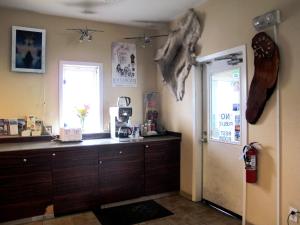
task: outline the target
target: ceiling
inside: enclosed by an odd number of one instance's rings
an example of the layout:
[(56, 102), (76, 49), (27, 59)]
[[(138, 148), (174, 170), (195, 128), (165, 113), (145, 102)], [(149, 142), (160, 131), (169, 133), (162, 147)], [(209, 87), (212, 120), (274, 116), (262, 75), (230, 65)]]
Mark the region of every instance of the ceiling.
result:
[(44, 14), (69, 17), (114, 23), (121, 24), (139, 26), (150, 26), (156, 23), (151, 23), (135, 22), (138, 21), (160, 21), (167, 22), (172, 20), (183, 13), (188, 9), (197, 6), (206, 1), (207, 0), (0, 0), (0, 6), (19, 9), (32, 11)]

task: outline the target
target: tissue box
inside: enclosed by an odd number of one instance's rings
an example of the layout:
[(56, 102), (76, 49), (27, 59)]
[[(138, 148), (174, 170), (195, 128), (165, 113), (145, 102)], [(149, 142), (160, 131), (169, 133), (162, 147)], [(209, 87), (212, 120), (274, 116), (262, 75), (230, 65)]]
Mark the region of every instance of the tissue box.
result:
[(81, 128), (60, 128), (59, 137), (60, 141), (64, 142), (77, 141), (81, 141), (82, 139), (82, 132)]

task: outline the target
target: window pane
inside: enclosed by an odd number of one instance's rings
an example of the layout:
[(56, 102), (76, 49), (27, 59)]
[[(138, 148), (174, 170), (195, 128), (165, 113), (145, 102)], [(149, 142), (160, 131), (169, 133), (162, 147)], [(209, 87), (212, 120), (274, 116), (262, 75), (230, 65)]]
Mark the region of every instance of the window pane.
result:
[(240, 126), (240, 115), (241, 117), (240, 108), (240, 69), (238, 68), (233, 69), (212, 74), (210, 78), (211, 91), (210, 95), (210, 139), (212, 140), (229, 143), (235, 144), (239, 144), (241, 135)]
[(62, 117), (63, 123), (65, 127), (81, 127), (80, 120), (77, 114), (77, 109), (83, 108), (85, 104), (89, 106), (89, 111), (84, 123), (84, 133), (95, 133), (101, 131), (100, 110), (100, 87), (99, 66), (81, 65), (77, 65), (63, 64), (63, 84), (62, 91), (63, 89), (62, 103)]

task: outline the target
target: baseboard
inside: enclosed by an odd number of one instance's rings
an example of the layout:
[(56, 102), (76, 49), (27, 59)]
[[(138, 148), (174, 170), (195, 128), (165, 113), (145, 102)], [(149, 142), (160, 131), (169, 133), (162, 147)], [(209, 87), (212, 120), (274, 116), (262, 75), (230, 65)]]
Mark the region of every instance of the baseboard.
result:
[(214, 208), (219, 211), (225, 214), (240, 220), (242, 220), (242, 216), (234, 212), (222, 207), (223, 206), (220, 206), (214, 203), (204, 199), (202, 199), (201, 203), (202, 201), (202, 203), (207, 205), (213, 208)]
[(178, 192), (166, 192), (168, 193), (157, 194), (155, 195), (145, 196), (138, 198), (128, 200), (112, 203), (101, 205), (101, 208), (109, 208), (124, 205), (134, 203), (150, 200), (153, 200), (165, 197), (172, 196), (178, 194)]
[(16, 225), (30, 223), (38, 221), (42, 221), (55, 218), (54, 215), (53, 209), (53, 205), (49, 205), (46, 209), (45, 214), (32, 217), (24, 218), (16, 220), (9, 221), (1, 223), (0, 224), (1, 225)]
[(180, 195), (185, 198), (191, 201), (192, 201), (192, 195), (187, 193), (183, 191), (180, 191)]
[(0, 223), (0, 225), (14, 225), (25, 224), (34, 222), (38, 221), (42, 221), (55, 218), (53, 213), (52, 215), (48, 214), (46, 214), (48, 215), (42, 215), (26, 218), (16, 220)]

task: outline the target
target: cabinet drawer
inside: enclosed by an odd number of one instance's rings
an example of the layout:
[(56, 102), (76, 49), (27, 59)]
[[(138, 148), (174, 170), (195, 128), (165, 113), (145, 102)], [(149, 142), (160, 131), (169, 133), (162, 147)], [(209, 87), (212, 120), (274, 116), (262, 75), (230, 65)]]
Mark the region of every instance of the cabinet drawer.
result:
[(109, 146), (109, 148), (102, 149), (99, 154), (100, 174), (101, 177), (110, 176), (114, 174), (116, 175), (137, 173), (138, 174), (143, 173), (144, 169), (144, 153), (143, 146), (141, 145), (122, 146), (118, 145), (119, 146)]
[(101, 160), (110, 159), (118, 159), (125, 158), (129, 159), (131, 158), (135, 158), (144, 154), (143, 147), (143, 145), (135, 144), (127, 144), (125, 145), (116, 145), (106, 146), (100, 149), (99, 155), (99, 159)]
[[(145, 149), (148, 151), (154, 151), (158, 153), (163, 152), (178, 152), (180, 149), (180, 141), (176, 140), (171, 140), (173, 141), (164, 141), (160, 142), (152, 143), (145, 144)], [(169, 155), (172, 156), (172, 155), (173, 154)]]
[(51, 163), (50, 152), (40, 152), (36, 151), (16, 152), (0, 153), (0, 188), (5, 188), (9, 189), (18, 186), (20, 187), (28, 185), (38, 185), (41, 183), (52, 183), (51, 168)]
[(38, 152), (39, 150), (36, 151), (29, 151), (9, 152), (1, 153), (0, 156), (0, 169), (22, 168), (33, 168), (33, 169), (37, 167), (42, 168), (50, 168), (50, 162), (51, 156), (50, 152)]
[(146, 145), (145, 148), (145, 160), (146, 168), (149, 168), (154, 169), (152, 168), (160, 169), (165, 168), (171, 166), (171, 167), (176, 166), (180, 166), (180, 145), (181, 144), (176, 141), (172, 141), (168, 142), (164, 142)]
[(66, 168), (83, 166), (96, 165), (98, 164), (98, 153), (96, 147), (92, 147), (80, 148), (77, 147), (76, 149), (72, 148), (65, 148), (62, 150), (58, 150), (54, 152), (52, 164), (53, 165), (53, 169), (59, 169)]
[(115, 160), (120, 161), (129, 160), (127, 161), (134, 160), (132, 161), (139, 160), (144, 160), (144, 153), (143, 146), (141, 145), (133, 145), (125, 146), (119, 145), (115, 145), (113, 146), (108, 146), (104, 148), (100, 149), (99, 156), (99, 160), (104, 160), (102, 161), (109, 160)]

